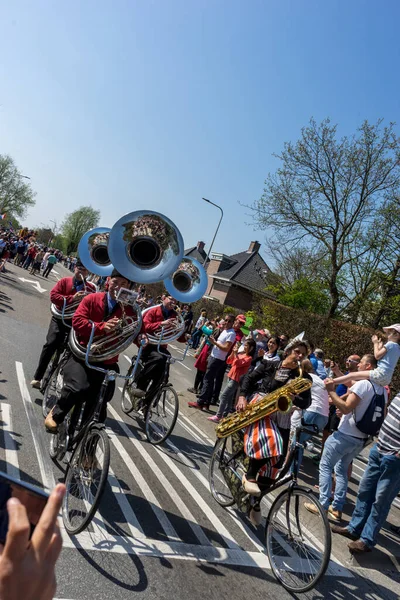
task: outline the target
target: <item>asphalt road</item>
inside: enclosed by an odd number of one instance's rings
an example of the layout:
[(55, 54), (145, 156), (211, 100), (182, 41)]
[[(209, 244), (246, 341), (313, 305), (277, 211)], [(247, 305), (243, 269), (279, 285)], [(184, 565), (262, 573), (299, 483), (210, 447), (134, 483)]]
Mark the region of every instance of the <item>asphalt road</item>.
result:
[[(187, 400), (193, 398), (186, 390), (194, 381), (193, 357), (189, 355), (183, 364), (177, 362), (171, 370), (171, 380), (180, 396), (180, 417), (170, 440), (161, 447), (151, 446), (145, 439), (140, 423), (120, 411), (120, 392), (117, 388), (109, 413), (107, 425), (111, 443), (111, 467), (108, 485), (97, 516), (87, 531), (73, 538), (64, 534), (64, 549), (58, 564), (57, 575), (58, 583), (57, 598), (76, 600), (97, 600), (108, 598), (130, 599), (138, 592), (143, 598), (210, 599), (276, 598), (285, 599), (292, 597), (274, 579), (263, 551), (263, 528), (254, 529), (248, 521), (232, 509), (224, 510), (213, 501), (208, 488), (208, 464), (213, 444), (213, 425), (207, 421), (204, 414), (187, 408)], [(57, 279), (68, 272), (58, 264), (48, 279), (31, 276), (19, 267), (8, 265), (6, 274), (0, 276), (0, 336), (2, 353), (0, 380), (0, 469), (37, 485), (51, 487), (63, 477), (63, 472), (54, 465), (48, 454), (49, 435), (44, 432), (41, 413), (41, 394), (29, 387), (50, 320), (49, 291)], [(385, 530), (380, 548), (364, 562), (352, 562), (342, 540), (334, 540), (332, 558), (327, 574), (316, 590), (302, 596), (306, 598), (399, 598), (400, 580), (396, 537)], [(352, 485), (352, 499), (366, 459), (361, 456)], [(128, 367), (132, 351), (119, 357), (122, 372)], [(169, 346), (176, 358), (182, 357), (183, 348), (177, 343)], [(304, 479), (310, 483), (313, 474), (307, 470), (311, 461), (305, 459)], [(398, 524), (398, 508), (393, 508), (390, 522)]]

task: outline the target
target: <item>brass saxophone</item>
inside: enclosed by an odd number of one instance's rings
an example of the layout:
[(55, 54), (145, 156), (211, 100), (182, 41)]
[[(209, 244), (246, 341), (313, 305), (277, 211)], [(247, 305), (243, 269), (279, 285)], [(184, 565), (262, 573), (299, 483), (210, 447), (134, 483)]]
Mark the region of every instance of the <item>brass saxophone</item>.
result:
[(278, 411), (285, 413), (291, 408), (292, 404), (289, 395), (296, 395), (311, 388), (312, 381), (299, 376), (271, 393), (265, 395), (253, 403), (250, 403), (242, 413), (237, 412), (224, 418), (216, 427), (216, 434), (218, 438), (224, 438), (252, 424), (257, 421)]

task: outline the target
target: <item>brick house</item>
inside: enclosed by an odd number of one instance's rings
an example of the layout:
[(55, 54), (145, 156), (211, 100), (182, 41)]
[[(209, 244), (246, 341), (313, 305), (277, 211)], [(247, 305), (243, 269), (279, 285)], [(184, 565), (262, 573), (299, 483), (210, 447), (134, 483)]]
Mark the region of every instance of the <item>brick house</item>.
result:
[(205, 297), (233, 307), (243, 311), (251, 310), (254, 294), (260, 294), (274, 300), (274, 295), (264, 289), (271, 281), (272, 272), (259, 253), (260, 245), (259, 241), (251, 241), (248, 250), (229, 256), (213, 252), (207, 266), (208, 286)]

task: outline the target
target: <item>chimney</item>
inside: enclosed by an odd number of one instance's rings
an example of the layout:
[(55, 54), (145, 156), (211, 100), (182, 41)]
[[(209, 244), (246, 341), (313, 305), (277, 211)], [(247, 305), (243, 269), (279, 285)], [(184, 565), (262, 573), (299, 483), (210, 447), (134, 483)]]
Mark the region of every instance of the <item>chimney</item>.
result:
[(250, 244), (249, 248), (247, 252), (249, 253), (258, 252), (260, 248), (261, 244), (257, 241), (252, 241)]
[(204, 250), (205, 243), (202, 241), (198, 241), (197, 244), (197, 249), (200, 253), (201, 252)]

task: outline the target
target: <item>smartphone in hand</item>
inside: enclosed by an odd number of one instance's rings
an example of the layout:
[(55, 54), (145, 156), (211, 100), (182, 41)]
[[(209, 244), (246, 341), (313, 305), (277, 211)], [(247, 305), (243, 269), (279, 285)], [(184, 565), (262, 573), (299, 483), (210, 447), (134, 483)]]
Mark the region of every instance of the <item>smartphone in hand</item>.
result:
[(15, 497), (25, 506), (31, 526), (31, 536), (40, 518), (42, 512), (47, 502), (49, 495), (41, 489), (27, 483), (14, 478), (0, 471), (0, 543), (4, 544), (6, 539), (8, 528), (8, 521), (7, 502), (11, 497)]

